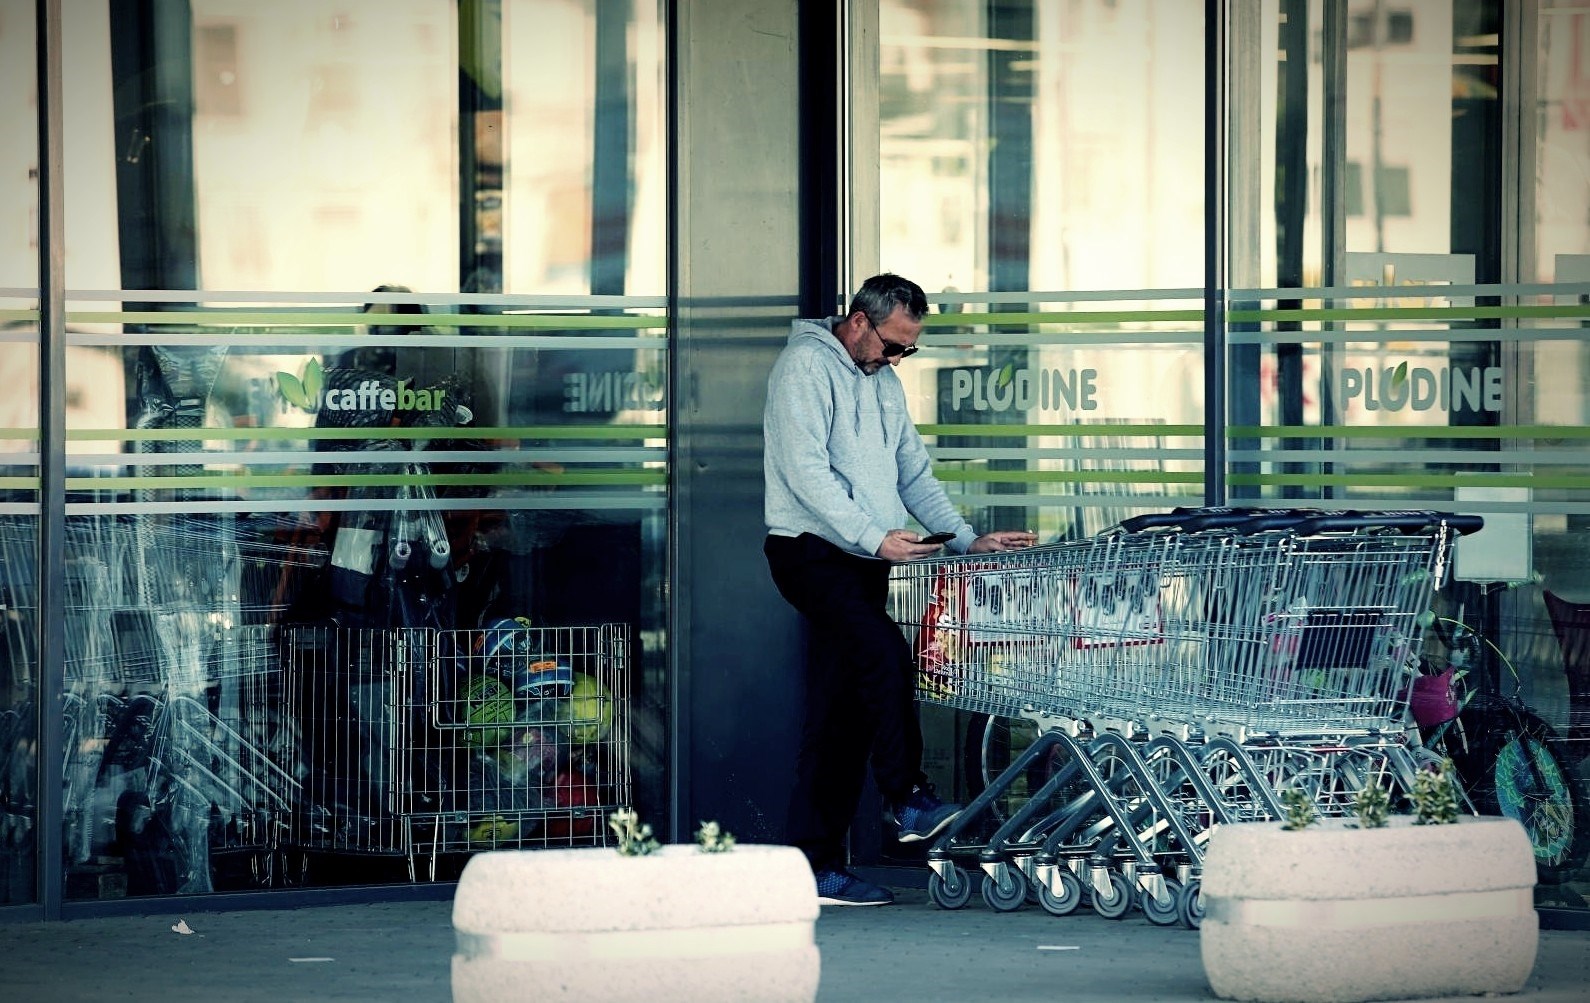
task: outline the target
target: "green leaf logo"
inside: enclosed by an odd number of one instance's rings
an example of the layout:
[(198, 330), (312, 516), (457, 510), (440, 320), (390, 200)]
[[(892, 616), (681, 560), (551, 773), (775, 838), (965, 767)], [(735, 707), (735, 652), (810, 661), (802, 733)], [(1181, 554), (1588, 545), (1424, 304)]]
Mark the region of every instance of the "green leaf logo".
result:
[(1408, 369), (1408, 365), (1407, 361), (1403, 361), (1392, 374), (1391, 386), (1393, 390), (1399, 389), (1407, 382)]
[(301, 408), (308, 409), (310, 405), (309, 398), (301, 381), (292, 374), (284, 372), (276, 372), (275, 377), (278, 391), (287, 402)]
[(324, 384), (324, 371), (318, 359), (311, 357), (306, 365), (303, 377), (303, 388), (310, 402), (318, 401)]
[(999, 372), (996, 385), (1001, 388), (1005, 387), (1012, 381), (1014, 373), (1013, 363), (1007, 363)]
[(305, 410), (315, 410), (324, 384), (324, 371), (318, 359), (311, 358), (306, 364), (301, 377), (285, 372), (276, 372), (275, 378), (278, 391), (287, 402)]

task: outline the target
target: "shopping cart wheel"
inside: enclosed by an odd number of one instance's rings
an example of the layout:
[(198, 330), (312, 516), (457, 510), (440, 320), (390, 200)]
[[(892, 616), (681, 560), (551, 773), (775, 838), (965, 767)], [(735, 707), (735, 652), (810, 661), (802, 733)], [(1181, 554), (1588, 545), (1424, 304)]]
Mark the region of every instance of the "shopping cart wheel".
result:
[(1067, 916), (1074, 912), (1082, 902), (1083, 895), (1081, 882), (1076, 875), (1062, 865), (1057, 871), (1055, 880), (1061, 886), (1058, 894), (1046, 885), (1040, 885), (1038, 889), (1039, 903), (1046, 911), (1055, 916)]
[(952, 865), (948, 870), (949, 878), (942, 877), (936, 870), (930, 875), (928, 885), (928, 894), (931, 901), (941, 908), (953, 910), (962, 908), (969, 902), (972, 890), (970, 878), (958, 867)]
[(1109, 890), (1103, 893), (1096, 887), (1092, 888), (1092, 904), (1096, 913), (1103, 918), (1117, 920), (1125, 916), (1133, 904), (1132, 890), (1125, 877), (1117, 872), (1111, 871), (1108, 875)]
[(981, 883), (981, 894), (984, 901), (994, 912), (1009, 912), (1017, 910), (1025, 903), (1028, 883), (1023, 873), (1015, 867), (1005, 867), (1003, 881), (995, 880), (986, 876)]
[(1204, 901), (1201, 894), (1201, 880), (1195, 878), (1189, 880), (1181, 889), (1178, 897), (1177, 910), (1181, 923), (1188, 928), (1196, 930), (1200, 927), (1204, 912)]
[(1165, 878), (1162, 896), (1157, 896), (1145, 888), (1140, 895), (1140, 905), (1147, 919), (1155, 925), (1168, 926), (1176, 924), (1179, 920), (1178, 906), (1182, 884), (1175, 879)]

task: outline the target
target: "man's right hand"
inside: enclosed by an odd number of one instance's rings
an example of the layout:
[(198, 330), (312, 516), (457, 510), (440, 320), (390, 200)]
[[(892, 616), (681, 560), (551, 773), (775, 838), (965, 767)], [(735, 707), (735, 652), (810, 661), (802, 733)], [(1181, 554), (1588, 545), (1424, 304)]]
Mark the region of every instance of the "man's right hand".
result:
[(904, 529), (895, 529), (887, 532), (876, 552), (876, 556), (891, 562), (898, 563), (932, 556), (941, 551), (944, 545), (918, 542), (920, 538), (917, 533)]

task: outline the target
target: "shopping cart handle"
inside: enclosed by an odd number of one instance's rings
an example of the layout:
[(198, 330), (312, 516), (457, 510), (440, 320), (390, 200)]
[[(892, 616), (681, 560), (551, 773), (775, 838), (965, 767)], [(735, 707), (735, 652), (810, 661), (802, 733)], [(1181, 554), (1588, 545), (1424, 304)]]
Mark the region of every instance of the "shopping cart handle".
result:
[(1122, 521), (1119, 526), (1128, 532), (1139, 532), (1150, 529), (1169, 529), (1184, 532), (1195, 532), (1213, 530), (1232, 530), (1242, 533), (1254, 533), (1288, 528), (1303, 520), (1323, 514), (1319, 509), (1271, 509), (1225, 506), (1179, 507), (1169, 512), (1135, 516)]
[(1385, 510), (1381, 511), (1346, 511), (1327, 513), (1299, 521), (1290, 528), (1295, 535), (1304, 536), (1361, 531), (1367, 529), (1387, 529), (1408, 533), (1434, 529), (1444, 524), (1450, 530), (1460, 535), (1466, 535), (1479, 531), (1484, 525), (1483, 517), (1477, 515), (1449, 513), (1430, 510)]
[(1194, 522), (1205, 523), (1198, 528), (1212, 528), (1220, 524), (1220, 520), (1245, 518), (1253, 510), (1222, 506), (1195, 507), (1191, 506), (1179, 506), (1167, 512), (1150, 513), (1127, 518), (1119, 523), (1119, 528), (1130, 533), (1135, 533), (1155, 529), (1189, 530)]

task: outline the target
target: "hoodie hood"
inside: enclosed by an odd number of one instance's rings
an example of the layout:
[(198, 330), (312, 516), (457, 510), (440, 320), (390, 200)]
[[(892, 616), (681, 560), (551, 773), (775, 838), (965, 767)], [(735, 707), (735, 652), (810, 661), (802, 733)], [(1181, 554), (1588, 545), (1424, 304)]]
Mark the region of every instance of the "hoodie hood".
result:
[(873, 557), (887, 530), (907, 527), (910, 514), (931, 531), (970, 532), (931, 474), (929, 458), (908, 412), (904, 388), (893, 365), (886, 365), (870, 376), (861, 370), (833, 332), (841, 317), (794, 320), (787, 343), (769, 375), (767, 408), (764, 414), (765, 515), (771, 534), (794, 536), (810, 532), (854, 553)]
[[(885, 411), (879, 404), (879, 381), (887, 382), (886, 376), (892, 378), (898, 387), (898, 379), (891, 366), (886, 366), (870, 376), (861, 369), (833, 331), (844, 318), (836, 316), (819, 320), (797, 319), (792, 322), (787, 346), (811, 345), (822, 353), (821, 357), (831, 360), (834, 366), (833, 378), (838, 382), (849, 381), (850, 418), (854, 432), (860, 434), (864, 415), (874, 415), (880, 422)], [(890, 431), (886, 424), (879, 424), (879, 430), (886, 445), (890, 439)], [(900, 396), (903, 404), (903, 387)]]

